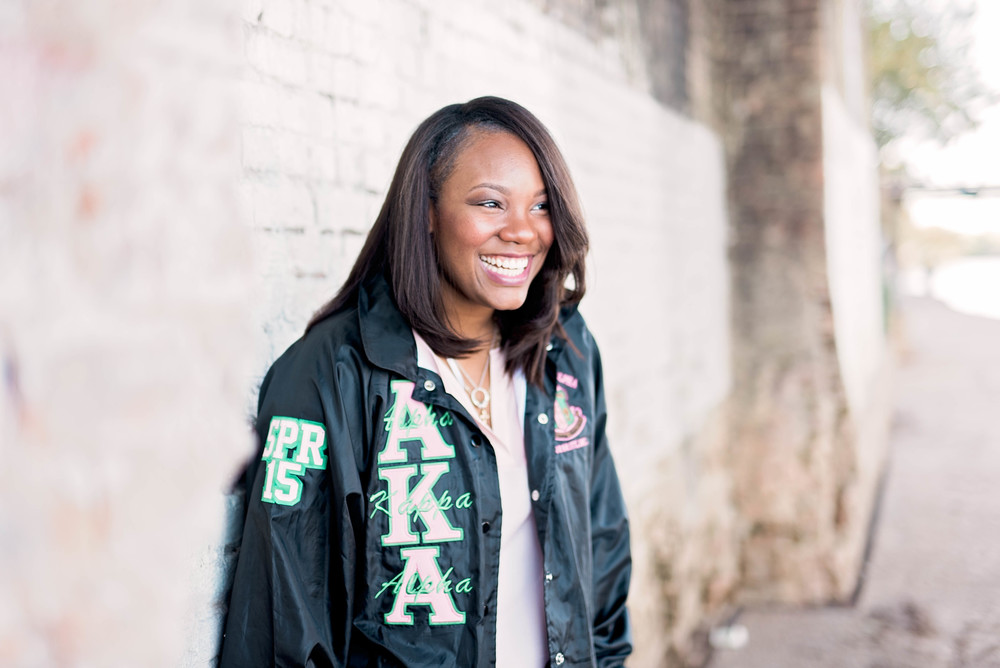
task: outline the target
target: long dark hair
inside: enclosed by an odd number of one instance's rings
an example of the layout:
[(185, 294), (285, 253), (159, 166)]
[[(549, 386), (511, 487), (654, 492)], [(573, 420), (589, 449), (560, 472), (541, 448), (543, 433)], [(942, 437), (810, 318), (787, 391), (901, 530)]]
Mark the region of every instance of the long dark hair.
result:
[[(404, 149), (379, 214), (350, 273), (337, 295), (313, 316), (306, 331), (330, 314), (356, 301), (359, 288), (366, 280), (381, 273), (386, 276), (399, 311), (437, 354), (446, 357), (463, 357), (485, 342), (459, 337), (448, 328), (442, 293), (442, 276), (430, 230), (429, 211), (453, 167), (460, 148), (473, 130), (508, 132), (522, 140), (534, 154), (546, 189), (554, 241), (548, 251), (544, 265), (531, 284), (524, 304), (516, 310), (495, 312), (508, 372), (521, 368), (529, 382), (542, 385), (546, 347), (554, 334), (566, 338), (558, 319), (559, 308), (579, 302), (585, 291), (585, 255), (589, 244), (578, 197), (564, 159), (546, 128), (533, 114), (512, 101), (496, 97), (481, 97), (462, 104), (453, 104), (440, 109), (420, 124)], [(573, 280), (571, 288), (565, 285), (569, 275)]]

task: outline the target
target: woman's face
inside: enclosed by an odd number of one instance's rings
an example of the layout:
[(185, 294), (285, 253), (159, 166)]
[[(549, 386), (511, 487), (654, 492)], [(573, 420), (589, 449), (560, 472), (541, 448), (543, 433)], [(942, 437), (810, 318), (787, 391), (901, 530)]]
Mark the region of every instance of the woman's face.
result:
[(553, 237), (546, 192), (539, 168), (532, 152), (522, 140), (507, 132), (474, 130), (457, 154), (453, 169), (441, 187), (437, 201), (431, 210), (431, 225), (443, 274), (445, 307), (455, 326), (467, 320), (491, 316), (494, 310), (515, 310), (524, 304), (530, 284), (542, 267)]

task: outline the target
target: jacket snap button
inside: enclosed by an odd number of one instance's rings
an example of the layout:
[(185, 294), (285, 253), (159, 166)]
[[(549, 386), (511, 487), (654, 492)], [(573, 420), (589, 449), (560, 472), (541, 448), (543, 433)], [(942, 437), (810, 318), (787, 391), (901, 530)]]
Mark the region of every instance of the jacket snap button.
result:
[(548, 414), (542, 413), (538, 415), (537, 419), (540, 424), (544, 425), (548, 423), (549, 419), (547, 415)]
[(480, 447), (482, 442), (482, 438), (478, 434), (474, 434), (471, 438), (471, 445), (474, 447)]
[(490, 524), (487, 520), (482, 523), (482, 529), (483, 533), (487, 533), (488, 532), (490, 528)]
[(536, 489), (531, 491), (531, 499), (534, 501), (538, 501), (540, 497), (540, 492)]
[(428, 391), (434, 391), (436, 387), (435, 383), (431, 380), (426, 380), (424, 384), (424, 389)]
[(544, 578), (546, 583), (550, 582), (553, 580), (553, 576), (551, 572), (546, 572)]
[(556, 666), (557, 665), (561, 665), (564, 663), (565, 659), (564, 655), (561, 652), (556, 654), (554, 658)]
[(553, 344), (552, 343), (548, 343), (545, 350), (550, 352), (553, 348)]

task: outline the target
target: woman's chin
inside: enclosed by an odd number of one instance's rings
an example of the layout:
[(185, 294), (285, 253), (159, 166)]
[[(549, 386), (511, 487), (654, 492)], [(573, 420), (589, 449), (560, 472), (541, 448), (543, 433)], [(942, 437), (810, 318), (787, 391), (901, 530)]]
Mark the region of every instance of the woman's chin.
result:
[(513, 311), (521, 308), (525, 302), (527, 297), (526, 290), (525, 293), (515, 296), (510, 296), (500, 299), (491, 300), (491, 304), (495, 311), (505, 312), (506, 311)]

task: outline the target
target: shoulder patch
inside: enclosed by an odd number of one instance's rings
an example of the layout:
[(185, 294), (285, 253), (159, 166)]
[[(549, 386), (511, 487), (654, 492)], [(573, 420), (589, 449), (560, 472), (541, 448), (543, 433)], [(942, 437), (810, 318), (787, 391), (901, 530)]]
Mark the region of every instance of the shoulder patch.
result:
[(263, 502), (289, 506), (295, 506), (301, 498), (303, 484), (301, 478), (308, 469), (324, 469), (327, 463), (325, 427), (320, 423), (283, 416), (273, 416), (270, 422), (262, 458), (266, 465), (265, 478), (261, 498)]

